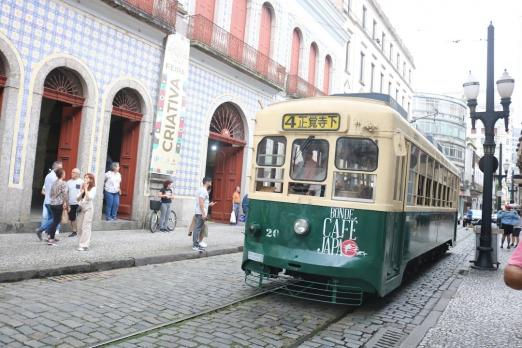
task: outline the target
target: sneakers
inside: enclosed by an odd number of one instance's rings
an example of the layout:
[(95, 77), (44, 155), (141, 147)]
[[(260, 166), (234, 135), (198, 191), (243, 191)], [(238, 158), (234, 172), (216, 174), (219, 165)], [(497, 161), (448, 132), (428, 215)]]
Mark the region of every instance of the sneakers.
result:
[(207, 243), (203, 241), (202, 240), (199, 244), (200, 247), (205, 248), (207, 247)]
[(192, 250), (201, 252), (205, 251), (205, 248), (200, 245), (194, 245), (192, 248)]
[(73, 237), (77, 236), (77, 232), (72, 232), (72, 233), (67, 236), (69, 237)]
[(47, 241), (47, 245), (52, 246), (57, 246), (56, 240), (50, 239)]

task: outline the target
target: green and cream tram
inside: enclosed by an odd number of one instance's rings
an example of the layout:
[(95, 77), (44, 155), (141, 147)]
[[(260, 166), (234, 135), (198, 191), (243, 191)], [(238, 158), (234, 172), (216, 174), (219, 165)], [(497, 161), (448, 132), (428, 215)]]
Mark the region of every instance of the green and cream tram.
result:
[(407, 265), (432, 255), (444, 253), (455, 241), (459, 181), (456, 169), (434, 145), (408, 123), (404, 110), (390, 97), (379, 94), (356, 94), (311, 98), (277, 103), (260, 111), (256, 117), (253, 163), (242, 267), (248, 279), (254, 278), (260, 286), (264, 279), (290, 276), (294, 285), (285, 289), (290, 295), (330, 302), (359, 303), (364, 292), (383, 296), (399, 286)]

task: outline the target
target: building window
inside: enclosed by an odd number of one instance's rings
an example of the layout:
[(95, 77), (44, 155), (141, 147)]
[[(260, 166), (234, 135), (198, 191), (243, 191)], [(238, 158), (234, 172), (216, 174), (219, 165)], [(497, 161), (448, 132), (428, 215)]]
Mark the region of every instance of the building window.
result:
[(349, 40), (346, 44), (345, 61), (345, 70), (348, 74), (349, 73), (350, 57), (350, 42)]
[(380, 87), (379, 89), (380, 93), (383, 93), (383, 89), (384, 75), (382, 72), (380, 75)]
[(411, 82), (411, 69), (409, 69), (408, 76), (408, 80), (410, 84)]
[(398, 87), (396, 90), (395, 98), (396, 102), (398, 99), (399, 91)]
[(397, 71), (399, 71), (400, 58), (400, 54), (398, 52), (397, 54), (396, 65)]
[(376, 31), (377, 23), (374, 19), (373, 21), (372, 32), (372, 39), (375, 40), (376, 38)]
[(383, 31), (381, 38), (381, 51), (385, 52), (384, 51), (385, 43), (386, 35)]
[(364, 85), (364, 72), (365, 58), (365, 54), (362, 52), (361, 51), (360, 58), (360, 78), (359, 80), (362, 85)]
[(373, 92), (374, 90), (374, 80), (375, 64), (373, 63), (371, 64), (371, 68), (370, 85), (370, 91)]
[(345, 0), (345, 8), (348, 14), (349, 12), (350, 14), (351, 8), (351, 0)]
[(392, 83), (393, 82), (389, 81), (388, 86), (388, 95), (391, 96), (391, 93)]
[(405, 98), (406, 97), (402, 96), (401, 106), (404, 108), (405, 105), (404, 104)]
[(362, 25), (363, 29), (366, 29), (366, 19), (367, 9), (364, 5), (363, 7), (362, 20)]
[(406, 69), (406, 64), (407, 63), (403, 62), (403, 69), (402, 74), (405, 79), (406, 75), (406, 73), (405, 75)]
[(394, 44), (390, 43), (389, 56), (390, 63), (392, 62), (393, 50), (393, 45)]

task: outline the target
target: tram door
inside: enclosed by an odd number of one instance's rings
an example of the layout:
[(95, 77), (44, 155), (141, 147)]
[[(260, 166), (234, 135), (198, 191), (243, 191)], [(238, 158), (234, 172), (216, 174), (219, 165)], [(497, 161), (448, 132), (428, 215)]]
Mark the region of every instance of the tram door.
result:
[(387, 280), (391, 279), (400, 274), (403, 251), (402, 245), (407, 231), (405, 224), (404, 214), (407, 173), (407, 156), (397, 156), (395, 161), (396, 165), (393, 192), (393, 202), (400, 212), (396, 212), (389, 214), (386, 223), (385, 263), (386, 275)]

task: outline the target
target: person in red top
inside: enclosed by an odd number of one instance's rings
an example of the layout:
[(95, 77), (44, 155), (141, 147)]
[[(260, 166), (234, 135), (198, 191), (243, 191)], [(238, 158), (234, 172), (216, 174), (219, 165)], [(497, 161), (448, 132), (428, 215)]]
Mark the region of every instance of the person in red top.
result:
[(522, 245), (519, 245), (515, 250), (508, 261), (508, 265), (506, 267), (504, 271), (504, 280), (506, 285), (516, 290), (522, 290)]

